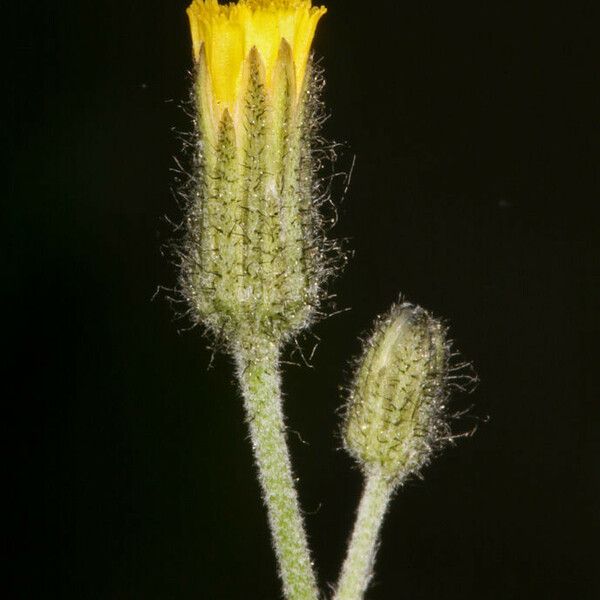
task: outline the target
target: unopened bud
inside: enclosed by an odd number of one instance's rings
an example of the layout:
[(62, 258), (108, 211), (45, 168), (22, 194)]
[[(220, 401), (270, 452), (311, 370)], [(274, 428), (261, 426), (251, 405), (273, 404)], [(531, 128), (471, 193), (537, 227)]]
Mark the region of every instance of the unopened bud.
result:
[(346, 448), (366, 472), (377, 467), (390, 480), (400, 484), (410, 475), (418, 472), (429, 460), (433, 451), (448, 434), (448, 427), (444, 419), (444, 404), (447, 394), (448, 346), (443, 325), (422, 308), (405, 303), (393, 306), (389, 313), (378, 321), (358, 363), (349, 398), (343, 432)]

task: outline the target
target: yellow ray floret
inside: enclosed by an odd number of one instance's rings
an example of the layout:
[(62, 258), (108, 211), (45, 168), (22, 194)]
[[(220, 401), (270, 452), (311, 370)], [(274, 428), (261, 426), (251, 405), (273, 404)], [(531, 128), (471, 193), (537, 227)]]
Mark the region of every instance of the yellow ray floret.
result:
[(304, 79), (311, 45), (318, 21), (327, 10), (323, 7), (313, 7), (310, 0), (241, 0), (236, 4), (219, 5), (217, 0), (194, 0), (187, 10), (190, 23), (194, 55), (198, 61), (203, 45), (207, 68), (211, 81), (213, 101), (219, 114), (227, 107), (232, 114), (241, 94), (244, 62), (254, 46), (259, 53), (265, 69), (265, 82), (268, 89), (283, 38), (290, 45), (294, 64), (295, 87), (298, 94)]

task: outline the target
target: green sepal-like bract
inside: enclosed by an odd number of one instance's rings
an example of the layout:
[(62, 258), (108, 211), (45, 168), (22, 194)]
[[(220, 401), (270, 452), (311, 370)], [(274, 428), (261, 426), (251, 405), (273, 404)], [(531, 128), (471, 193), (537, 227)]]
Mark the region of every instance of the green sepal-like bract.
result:
[(231, 115), (226, 109), (217, 122), (205, 97), (210, 86), (202, 51), (197, 66), (196, 99), (200, 178), (197, 182), (189, 207), (181, 286), (196, 318), (230, 343), (248, 345), (257, 336), (279, 342), (303, 328), (313, 317), (326, 271), (319, 214), (314, 196), (315, 180), (311, 147), (314, 129), (312, 77), (308, 71), (302, 91), (297, 95), (290, 46), (283, 39), (268, 91), (265, 85), (264, 67), (255, 48), (249, 53), (244, 74), (243, 99), (239, 115)]

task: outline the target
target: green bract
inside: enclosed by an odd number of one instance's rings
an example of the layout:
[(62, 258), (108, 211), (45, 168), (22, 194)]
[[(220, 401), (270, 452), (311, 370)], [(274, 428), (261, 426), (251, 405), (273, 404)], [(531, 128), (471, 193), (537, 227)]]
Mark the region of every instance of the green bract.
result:
[[(252, 50), (248, 58), (248, 78), (244, 93), (244, 109), (239, 122), (235, 124), (228, 111), (224, 110), (214, 143), (202, 113), (202, 102), (198, 101), (199, 151), (202, 177), (197, 183), (189, 208), (182, 276), (183, 289), (197, 319), (230, 342), (246, 344), (257, 336), (279, 342), (304, 327), (311, 319), (319, 300), (321, 285), (326, 271), (321, 232), (321, 222), (315, 199), (315, 177), (311, 146), (314, 128), (312, 78), (305, 78), (306, 86), (297, 100), (294, 93), (289, 45), (283, 39), (269, 94), (265, 89), (263, 68), (257, 50)], [(201, 72), (197, 84), (202, 87)]]

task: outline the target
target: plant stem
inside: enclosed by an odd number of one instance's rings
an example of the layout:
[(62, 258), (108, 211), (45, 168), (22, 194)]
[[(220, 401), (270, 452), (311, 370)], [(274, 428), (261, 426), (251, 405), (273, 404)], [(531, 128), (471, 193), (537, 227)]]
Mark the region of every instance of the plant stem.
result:
[(372, 575), (379, 533), (387, 507), (394, 489), (393, 483), (383, 475), (380, 469), (374, 468), (367, 473), (362, 497), (359, 506), (353, 531), (342, 570), (334, 600), (358, 600), (362, 599)]
[(268, 512), (268, 517), (285, 596), (289, 600), (317, 600), (318, 593), (293, 477), (286, 439), (280, 384), (279, 361), (279, 346), (267, 340), (255, 339), (252, 345), (239, 346), (235, 354), (239, 379), (242, 391), (254, 454), (264, 499)]

